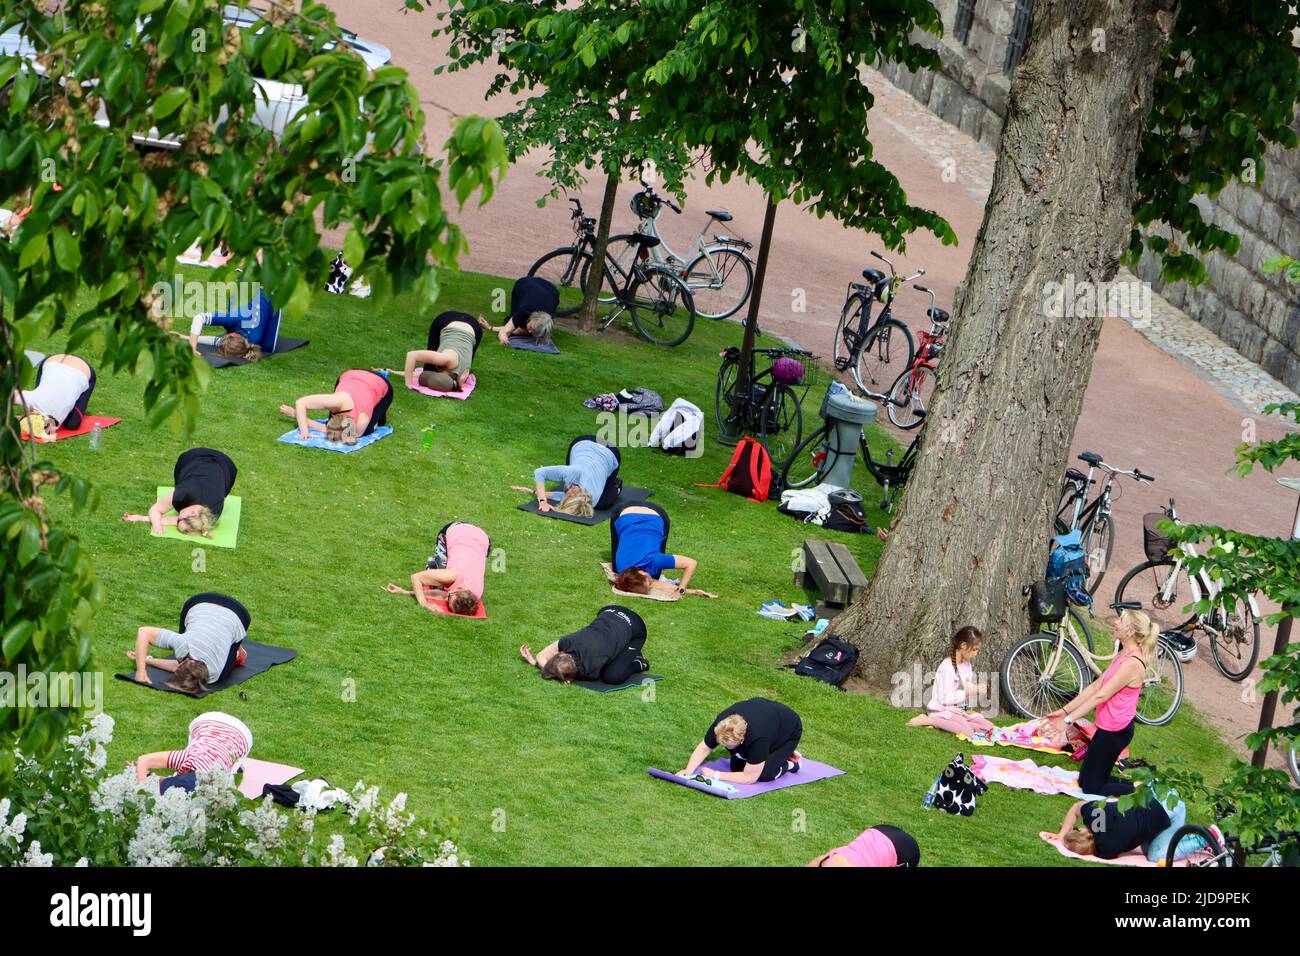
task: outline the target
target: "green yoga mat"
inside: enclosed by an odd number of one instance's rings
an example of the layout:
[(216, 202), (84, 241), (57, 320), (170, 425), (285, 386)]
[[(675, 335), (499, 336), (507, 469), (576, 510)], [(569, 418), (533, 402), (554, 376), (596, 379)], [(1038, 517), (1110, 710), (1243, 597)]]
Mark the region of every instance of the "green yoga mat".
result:
[[(237, 496), (228, 496), (225, 501), (222, 513), (212, 530), (212, 538), (191, 534), (181, 534), (174, 525), (166, 526), (161, 535), (153, 534), (155, 538), (167, 538), (185, 541), (192, 544), (234, 549), (236, 545), (242, 509), (242, 499)], [(174, 491), (173, 486), (160, 486), (157, 490), (157, 498)]]

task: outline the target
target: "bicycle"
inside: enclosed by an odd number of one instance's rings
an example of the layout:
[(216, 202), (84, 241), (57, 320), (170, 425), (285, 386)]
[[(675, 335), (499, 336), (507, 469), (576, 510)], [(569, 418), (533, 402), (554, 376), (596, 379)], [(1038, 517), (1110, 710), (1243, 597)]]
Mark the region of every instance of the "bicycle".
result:
[[(860, 449), (865, 467), (882, 489), (880, 508), (891, 514), (914, 466), (920, 443), (920, 435), (913, 439), (898, 462), (894, 463), (894, 448), (889, 449), (884, 463), (876, 461), (872, 456), (864, 430), (858, 431), (858, 447), (845, 449), (838, 446), (838, 432), (833, 422), (826, 419), (823, 413), (823, 424), (799, 444), (784, 465), (781, 472), (781, 488), (796, 489), (820, 484), (830, 472), (839, 458), (846, 455), (852, 458)], [(840, 383), (833, 383), (828, 388), (828, 397), (831, 389)]]
[[(1156, 526), (1164, 518), (1180, 525), (1174, 501), (1171, 497), (1168, 507), (1144, 516), (1144, 547), (1148, 559), (1127, 572), (1116, 589), (1115, 599), (1135, 601), (1169, 635), (1171, 644), (1182, 652), (1183, 661), (1190, 661), (1197, 649), (1196, 630), (1202, 630), (1209, 635), (1212, 654), (1216, 666), (1226, 678), (1240, 682), (1253, 671), (1260, 652), (1260, 611), (1253, 595), (1244, 600), (1224, 596), (1221, 582), (1202, 570), (1193, 575), (1187, 573), (1185, 560), (1196, 556), (1195, 547), (1189, 543), (1179, 544), (1177, 557), (1171, 554), (1171, 542)], [(1203, 601), (1210, 601), (1210, 609), (1203, 614), (1195, 609)]]
[[(1250, 846), (1244, 845), (1238, 836), (1200, 825), (1193, 824), (1183, 826), (1176, 830), (1169, 842), (1165, 860), (1166, 867), (1173, 867), (1181, 856), (1188, 867), (1246, 867), (1247, 856), (1264, 856), (1263, 867), (1295, 866), (1300, 858), (1300, 831), (1282, 831), (1266, 836), (1259, 842)], [(1186, 838), (1191, 838), (1191, 849), (1179, 852)], [(1222, 816), (1229, 816), (1234, 810), (1230, 806)]]
[[(875, 269), (864, 269), (862, 275), (868, 284), (849, 282), (833, 345), (833, 356), (836, 369), (841, 372), (851, 370), (854, 380), (862, 394), (877, 401), (888, 402), (886, 383), (891, 385), (902, 371), (912, 366), (915, 355), (915, 347), (912, 335), (906, 324), (892, 317), (892, 300), (899, 287), (924, 275), (926, 270), (921, 269), (914, 275), (901, 277), (896, 274), (893, 263), (874, 250), (871, 255), (886, 263), (891, 271), (889, 276)], [(873, 322), (871, 318), (871, 301), (881, 302), (881, 310)]]
[(914, 288), (919, 292), (929, 294), (931, 302), (926, 314), (931, 320), (931, 330), (918, 333), (918, 342), (912, 363), (895, 380), (887, 395), (887, 414), (893, 424), (904, 431), (916, 428), (922, 423), (932, 395), (937, 385), (937, 358), (945, 343), (950, 317), (948, 312), (937, 308), (934, 291), (918, 283)]
[[(804, 350), (790, 348), (752, 349), (749, 364), (750, 393), (745, 395), (736, 390), (741, 350), (733, 346), (723, 351), (715, 391), (715, 415), (722, 440), (731, 441), (745, 434), (755, 435), (768, 450), (775, 465), (783, 463), (802, 439), (802, 400), (813, 383), (817, 370), (816, 357)], [(796, 381), (776, 381), (776, 364), (780, 358), (788, 358), (802, 366), (803, 371)], [(761, 372), (756, 370), (755, 357), (760, 355), (772, 360)], [(796, 391), (796, 387), (803, 387), (802, 395)]]
[[(1076, 697), (1088, 685), (1087, 671), (1098, 677), (1104, 672), (1100, 665), (1111, 661), (1119, 651), (1119, 643), (1110, 654), (1097, 654), (1091, 631), (1072, 600), (1066, 600), (1067, 611), (1058, 622), (1036, 620), (1034, 631), (1017, 641), (1006, 654), (1001, 670), (1001, 685), (1013, 709), (1027, 719), (1038, 719), (1056, 710)], [(1158, 640), (1155, 659), (1147, 671), (1135, 716), (1138, 722), (1155, 727), (1167, 724), (1177, 712), (1183, 696), (1183, 679), (1181, 665), (1172, 650), (1163, 640)], [(1110, 607), (1118, 611), (1137, 607), (1136, 603), (1114, 602)], [(1023, 591), (1027, 596), (1033, 590), (1027, 586)]]
[[(1100, 455), (1085, 451), (1077, 457), (1089, 466), (1087, 476), (1072, 467), (1067, 469), (1054, 522), (1055, 532), (1059, 535), (1078, 529), (1081, 533), (1083, 550), (1089, 562), (1090, 578), (1086, 590), (1095, 595), (1106, 572), (1113, 549), (1114, 530), (1112, 516), (1113, 489), (1116, 476), (1122, 475), (1134, 478), (1138, 483), (1153, 482), (1154, 478), (1135, 468), (1130, 471), (1113, 468), (1105, 463)], [(1087, 499), (1088, 489), (1096, 482), (1092, 475), (1098, 467), (1107, 472), (1107, 477), (1098, 495), (1090, 503)]]
[[(642, 235), (635, 241), (639, 251), (626, 272), (620, 272), (621, 283), (615, 280), (610, 271), (612, 260), (607, 251), (605, 259), (605, 275), (613, 291), (609, 302), (612, 306), (601, 327), (607, 330), (624, 311), (628, 313), (637, 332), (649, 342), (674, 347), (685, 341), (693, 330), (696, 314), (692, 295), (683, 281), (671, 271), (648, 261), (650, 249), (659, 243), (656, 237)], [(571, 198), (575, 237), (574, 244), (552, 250), (533, 263), (527, 274), (548, 279), (560, 290), (585, 288), (595, 242), (595, 219), (584, 216), (580, 200)], [(557, 309), (557, 316), (573, 315), (580, 306)]]
[(727, 210), (706, 210), (707, 219), (691, 246), (691, 257), (688, 261), (676, 255), (659, 234), (657, 224), (665, 205), (679, 216), (683, 210), (670, 200), (657, 194), (651, 185), (641, 180), (643, 189), (632, 197), (629, 205), (639, 221), (635, 232), (610, 236), (608, 250), (614, 276), (625, 275), (638, 249), (637, 235), (651, 235), (661, 241), (649, 251), (653, 261), (682, 278), (692, 293), (699, 317), (718, 321), (732, 316), (744, 306), (753, 290), (754, 266), (747, 253), (753, 244), (739, 237), (715, 234), (709, 243), (704, 236), (713, 223), (723, 227), (734, 218)]

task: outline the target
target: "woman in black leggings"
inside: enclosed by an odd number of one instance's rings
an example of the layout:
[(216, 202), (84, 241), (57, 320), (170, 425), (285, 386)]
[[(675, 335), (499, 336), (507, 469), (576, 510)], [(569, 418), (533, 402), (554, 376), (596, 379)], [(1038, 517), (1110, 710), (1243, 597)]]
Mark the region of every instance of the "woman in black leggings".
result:
[(539, 668), (542, 677), (568, 683), (578, 680), (596, 681), (613, 685), (623, 685), (635, 675), (648, 670), (649, 662), (641, 655), (648, 635), (645, 623), (634, 611), (622, 606), (610, 605), (601, 609), (586, 628), (562, 638), (545, 647), (535, 658), (528, 644), (521, 646), (520, 653), (526, 662)]

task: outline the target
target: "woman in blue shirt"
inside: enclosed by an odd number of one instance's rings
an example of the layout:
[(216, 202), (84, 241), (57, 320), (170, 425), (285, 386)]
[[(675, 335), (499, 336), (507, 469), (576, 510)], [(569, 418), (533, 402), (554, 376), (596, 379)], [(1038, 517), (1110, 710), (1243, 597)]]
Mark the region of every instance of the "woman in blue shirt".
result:
[[(618, 450), (602, 442), (593, 435), (584, 435), (574, 439), (569, 446), (566, 465), (546, 466), (534, 470), (535, 488), (518, 490), (535, 490), (539, 511), (546, 513), (554, 507), (561, 512), (589, 518), (595, 510), (607, 510), (615, 505), (622, 487), (617, 478), (621, 460)], [(558, 483), (559, 491), (547, 492), (546, 482)]]
[[(649, 594), (652, 589), (664, 592), (675, 599), (686, 593), (697, 564), (694, 558), (666, 552), (670, 523), (667, 514), (660, 506), (647, 502), (624, 504), (614, 513), (611, 523), (611, 552), (618, 589), (630, 593)], [(665, 586), (659, 579), (664, 570), (679, 569), (683, 572), (678, 586)]]

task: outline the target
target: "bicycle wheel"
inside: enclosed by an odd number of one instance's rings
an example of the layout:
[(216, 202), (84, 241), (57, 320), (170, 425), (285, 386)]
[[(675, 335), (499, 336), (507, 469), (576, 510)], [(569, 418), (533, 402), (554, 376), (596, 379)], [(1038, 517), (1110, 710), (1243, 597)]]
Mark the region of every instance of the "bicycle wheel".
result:
[(1113, 550), (1114, 536), (1112, 517), (1108, 514), (1102, 514), (1090, 523), (1083, 536), (1082, 542), (1085, 555), (1089, 563), (1090, 575), (1086, 588), (1089, 594), (1095, 595), (1106, 573)]
[(707, 247), (707, 256), (702, 251), (685, 266), (684, 279), (693, 296), (698, 316), (712, 320), (720, 320), (734, 315), (748, 301), (753, 285), (753, 268), (747, 257), (735, 249), (723, 246)]
[(1243, 599), (1221, 595), (1216, 605), (1204, 619), (1204, 626), (1209, 634), (1212, 653), (1216, 665), (1226, 678), (1238, 682), (1246, 678), (1254, 668), (1260, 652), (1260, 626), (1258, 618), (1252, 613), (1249, 602)]
[(779, 384), (763, 404), (759, 439), (768, 450), (774, 471), (784, 466), (802, 441), (802, 413), (799, 398), (793, 389), (785, 384)]
[(643, 268), (644, 279), (638, 278), (628, 291), (627, 302), (633, 323), (640, 335), (648, 341), (665, 346), (676, 346), (685, 341), (693, 331), (696, 315), (691, 294), (683, 281), (666, 268), (652, 266)]
[(866, 334), (859, 348), (853, 368), (854, 379), (861, 390), (870, 395), (883, 395), (903, 370), (911, 367), (914, 357), (914, 343), (910, 330), (901, 322), (895, 319), (887, 319), (873, 326)]
[[(1176, 830), (1169, 842), (1165, 860), (1165, 867), (1172, 867), (1181, 859), (1190, 867), (1227, 867), (1232, 865), (1231, 856), (1223, 847), (1213, 833), (1206, 827), (1198, 825), (1185, 825)], [(1184, 852), (1178, 852), (1181, 846)]]
[(910, 430), (921, 425), (937, 384), (937, 374), (933, 368), (923, 365), (918, 367), (905, 369), (894, 382), (888, 393), (887, 413), (891, 422), (900, 429)]
[(739, 367), (739, 358), (727, 357), (722, 363), (719, 369), (715, 391), (715, 417), (718, 427), (720, 440), (730, 443), (739, 438), (743, 431), (741, 424), (737, 419), (739, 413), (735, 391)]
[(803, 488), (818, 484), (829, 470), (833, 463), (834, 454), (831, 448), (833, 429), (828, 425), (824, 425), (801, 441), (784, 464), (781, 474), (781, 487), (786, 490)]
[(1040, 718), (1069, 702), (1086, 686), (1087, 667), (1077, 649), (1068, 641), (1063, 642), (1056, 632), (1040, 632), (1027, 635), (1013, 646), (1002, 663), (1001, 688), (1012, 708), (1023, 717), (1030, 719)]
[(844, 304), (836, 331), (833, 346), (833, 356), (835, 368), (839, 371), (849, 370), (857, 340), (858, 319), (865, 312), (869, 313), (869, 306), (865, 296), (855, 293), (848, 298)]
[(575, 315), (581, 308), (582, 290), (591, 260), (590, 253), (573, 246), (556, 249), (539, 258), (528, 270), (527, 275), (546, 279), (553, 283), (560, 292), (561, 306), (555, 314), (561, 317)]
[[(1115, 603), (1136, 600), (1162, 631), (1189, 628), (1196, 623), (1195, 613), (1186, 613), (1182, 609), (1193, 601), (1192, 586), (1184, 567), (1168, 557), (1157, 561), (1146, 561), (1129, 570), (1121, 580), (1115, 592)], [(1170, 577), (1177, 575), (1169, 588), (1168, 597), (1164, 596)]]
[(1180, 706), (1183, 694), (1183, 678), (1181, 665), (1176, 655), (1164, 640), (1158, 640), (1155, 660), (1147, 672), (1139, 699), (1135, 716), (1137, 722), (1151, 726), (1163, 726), (1172, 720)]
[[(597, 298), (600, 303), (607, 306), (618, 302), (617, 290), (621, 288), (624, 282), (630, 275), (641, 247), (634, 240), (633, 234), (618, 234), (610, 237), (607, 242), (604, 276)], [(580, 280), (584, 289), (591, 260), (590, 254), (582, 268)]]

